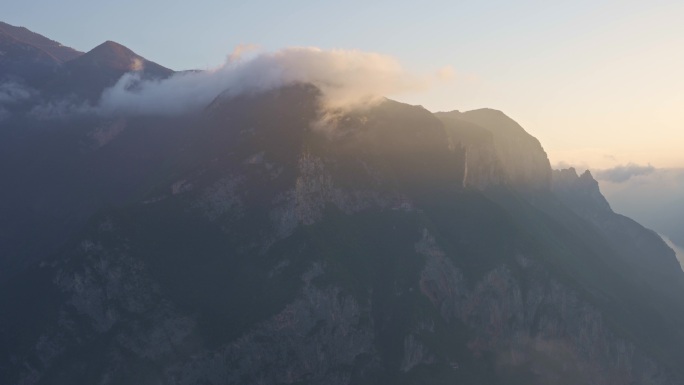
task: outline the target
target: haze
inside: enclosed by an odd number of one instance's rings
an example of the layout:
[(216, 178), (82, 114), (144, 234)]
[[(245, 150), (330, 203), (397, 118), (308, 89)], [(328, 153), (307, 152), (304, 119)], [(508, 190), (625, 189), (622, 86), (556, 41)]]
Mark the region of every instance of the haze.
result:
[(60, 4), (11, 5), (9, 20), (48, 37), (0, 21), (0, 181), (0, 295), (0, 384), (146, 383), (203, 384), (470, 384), (545, 385), (684, 384), (684, 166), (680, 162), (680, 48), (682, 7), (676, 4), (523, 5), (395, 4), (258, 4), (254, 6), (117, 2), (116, 7), (71, 1)]

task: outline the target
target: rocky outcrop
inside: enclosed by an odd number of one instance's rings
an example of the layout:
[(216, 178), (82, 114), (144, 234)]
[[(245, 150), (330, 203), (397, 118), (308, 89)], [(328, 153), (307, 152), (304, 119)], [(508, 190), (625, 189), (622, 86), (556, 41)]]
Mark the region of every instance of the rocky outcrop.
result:
[[(373, 324), (368, 322), (369, 304), (363, 304), (336, 286), (321, 287), (312, 282), (324, 273), (324, 265), (315, 262), (301, 277), (302, 287), (295, 299), (270, 318), (253, 326), (238, 338), (215, 348), (208, 348), (197, 325), (197, 316), (185, 315), (163, 296), (158, 284), (150, 277), (149, 268), (142, 261), (131, 258), (125, 250), (108, 249), (98, 242), (86, 240), (82, 242), (74, 258), (80, 260), (78, 264), (66, 263), (44, 268), (54, 271), (54, 283), (67, 299), (60, 308), (58, 323), (42, 333), (27, 357), (17, 357), (9, 364), (20, 366), (12, 372), (21, 371), (20, 378), (2, 377), (9, 382), (28, 385), (50, 381), (46, 376), (55, 371), (62, 374), (83, 369), (60, 367), (60, 359), (90, 360), (100, 366), (94, 378), (95, 383), (126, 383), (132, 378), (163, 384), (242, 384), (246, 382), (257, 384), (293, 384), (305, 381), (311, 384), (349, 384), (351, 373), (348, 369), (361, 354), (373, 355)], [(78, 356), (82, 346), (98, 346), (102, 360)], [(117, 233), (104, 222), (103, 232)], [(32, 362), (35, 356), (39, 361), (22, 367), (22, 362)], [(152, 364), (140, 366), (143, 361)]]
[(367, 306), (363, 306), (350, 296), (344, 294), (337, 288), (320, 289), (310, 282), (323, 272), (322, 265), (316, 264), (303, 276), (304, 286), (300, 296), (279, 313), (230, 344), (220, 349), (195, 356), (189, 361), (167, 369), (167, 377), (172, 384), (242, 384), (246, 382), (265, 385), (278, 383), (291, 384), (305, 382), (311, 384), (349, 384), (351, 373), (347, 369), (359, 355), (373, 353), (373, 336), (372, 325), (364, 324), (362, 320), (368, 311)]
[[(80, 350), (84, 346), (100, 346), (99, 354), (104, 361), (96, 382), (105, 384), (119, 381), (123, 378), (139, 375), (144, 377), (149, 375), (148, 368), (138, 372), (132, 363), (139, 359), (167, 363), (172, 361), (178, 350), (194, 344), (195, 324), (193, 317), (181, 314), (162, 294), (156, 282), (150, 278), (147, 265), (129, 255), (125, 243), (119, 248), (114, 249), (103, 246), (100, 242), (86, 239), (74, 251), (70, 260), (62, 261), (51, 266), (45, 265), (43, 270), (52, 272), (54, 288), (64, 297), (64, 301), (57, 311), (57, 318), (51, 326), (42, 330), (33, 349), (23, 352), (26, 356), (15, 358), (19, 369), (12, 372), (14, 377), (4, 377), (3, 382), (22, 384), (51, 383), (50, 372), (70, 372), (59, 365), (65, 356), (79, 362), (89, 359), (81, 356)], [(105, 237), (116, 235), (116, 229), (106, 220), (99, 224), (100, 231)], [(22, 367), (22, 362), (33, 364)]]
[[(554, 279), (538, 264), (521, 254), (513, 266), (501, 265), (476, 282), (470, 282), (434, 244), (431, 248), (419, 247), (428, 258), (420, 280), (420, 289), (440, 311), (443, 317), (457, 325), (463, 323), (475, 332), (467, 345), (475, 356), (493, 352), (500, 370), (514, 370), (518, 368), (529, 368), (534, 378), (530, 384), (582, 383), (599, 385), (640, 384), (671, 384), (672, 382), (653, 361), (646, 357), (630, 342), (611, 331), (600, 311), (580, 298), (576, 293)], [(522, 275), (513, 274), (513, 269), (522, 269)], [(432, 244), (428, 234), (422, 242)]]
[[(205, 216), (211, 220), (216, 220), (227, 214), (233, 218), (239, 217), (244, 209), (244, 205), (238, 191), (238, 187), (243, 179), (239, 176), (230, 175), (221, 179), (206, 189), (195, 203), (194, 207), (201, 211)], [(172, 187), (172, 193), (182, 191), (185, 184), (181, 182), (180, 186), (175, 184)]]
[[(682, 271), (675, 271), (644, 229), (626, 224), (610, 210), (589, 173), (560, 172), (551, 184), (548, 161), (539, 144), (506, 116), (491, 110), (434, 115), (422, 108), (389, 101), (336, 121), (337, 136), (311, 129), (319, 95), (313, 87), (299, 85), (263, 94), (219, 99), (205, 114), (170, 132), (164, 125), (170, 121), (128, 119), (125, 128), (107, 127), (93, 137), (92, 124), (81, 134), (85, 144), (95, 142), (101, 161), (117, 166), (93, 169), (129, 172), (121, 163), (136, 155), (130, 168), (148, 167), (136, 178), (94, 179), (109, 188), (133, 179), (136, 192), (121, 197), (118, 204), (93, 216), (55, 256), (0, 287), (0, 306), (14, 311), (0, 314), (0, 382), (9, 384), (74, 383), (129, 384), (396, 384), (429, 383), (544, 384), (677, 384), (677, 359), (684, 348), (680, 324)], [(75, 157), (72, 164), (86, 164), (89, 157)], [(145, 132), (144, 125), (159, 125)]]
[(571, 202), (573, 208), (579, 210), (583, 210), (587, 212), (585, 215), (591, 212), (612, 213), (610, 206), (605, 197), (601, 194), (598, 183), (592, 176), (589, 170), (586, 170), (580, 177), (574, 168), (567, 168), (569, 169), (554, 170), (552, 174), (552, 191), (558, 196), (567, 202)]
[(505, 175), (501, 167), (500, 162), (492, 148), (487, 146), (468, 146), (465, 152), (465, 158), (463, 186), (475, 188), (481, 190), (494, 186), (499, 186), (504, 184), (506, 180)]
[(366, 200), (353, 204), (346, 198), (348, 194), (334, 187), (332, 174), (327, 168), (323, 159), (304, 151), (299, 158), (296, 181), (293, 188), (276, 197), (273, 202), (276, 206), (272, 214), (276, 229), (276, 235), (279, 240), (290, 235), (299, 224), (308, 225), (313, 224), (321, 219), (326, 205), (331, 204), (352, 212), (369, 206), (370, 202)]

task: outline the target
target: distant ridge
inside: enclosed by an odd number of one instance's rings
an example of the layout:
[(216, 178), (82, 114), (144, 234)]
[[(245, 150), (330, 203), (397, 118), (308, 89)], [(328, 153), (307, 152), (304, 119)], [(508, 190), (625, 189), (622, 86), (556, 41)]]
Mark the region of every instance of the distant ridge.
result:
[(18, 27), (0, 21), (0, 33), (8, 36), (18, 41), (32, 46), (42, 51), (51, 56), (61, 63), (74, 59), (82, 55), (83, 53), (72, 48), (64, 45), (32, 31), (24, 27)]
[(149, 73), (158, 76), (169, 76), (173, 71), (156, 63), (152, 62), (137, 54), (128, 48), (114, 41), (106, 41), (79, 57), (68, 63), (68, 66), (75, 67), (93, 67), (119, 71), (144, 70)]
[(172, 75), (174, 71), (144, 58), (121, 44), (111, 41), (106, 41), (84, 54), (64, 64), (55, 80), (50, 83), (51, 91), (57, 95), (73, 94), (85, 97), (92, 101), (97, 100), (105, 88), (113, 86), (125, 73), (134, 71), (139, 73), (143, 79), (162, 79)]

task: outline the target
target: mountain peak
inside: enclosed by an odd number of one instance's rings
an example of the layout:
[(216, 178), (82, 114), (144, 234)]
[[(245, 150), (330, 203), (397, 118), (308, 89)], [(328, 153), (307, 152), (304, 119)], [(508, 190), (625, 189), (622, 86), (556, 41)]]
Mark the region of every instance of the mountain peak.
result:
[(488, 108), (479, 109), (468, 111), (461, 113), (461, 119), (466, 120), (492, 130), (496, 130), (519, 134), (527, 134), (523, 128), (514, 120), (501, 111), (499, 110)]
[(127, 47), (114, 41), (108, 40), (92, 49), (78, 58), (67, 63), (73, 70), (82, 71), (87, 68), (110, 71), (114, 71), (117, 75), (117, 77), (126, 72), (133, 71), (143, 71), (145, 75), (157, 78), (163, 78), (171, 75), (173, 71), (158, 64), (150, 61), (139, 55)]
[(139, 73), (142, 79), (162, 79), (172, 75), (173, 71), (158, 64), (147, 60), (123, 45), (113, 41), (106, 41), (76, 59), (66, 62), (57, 77), (50, 85), (56, 94), (73, 94), (85, 97), (91, 100), (97, 100), (104, 89), (112, 86), (126, 73), (134, 71)]
[(597, 183), (593, 177), (590, 171), (588, 169), (578, 177), (580, 177), (580, 179), (587, 181), (592, 181), (596, 183)]
[(595, 210), (613, 212), (609, 204), (603, 195), (601, 194), (598, 182), (594, 179), (590, 171), (586, 170), (582, 174), (578, 174), (574, 168), (571, 167), (567, 169), (553, 170), (552, 175), (552, 190), (557, 194), (576, 207), (589, 207)]
[(134, 70), (139, 70), (146, 60), (125, 46), (116, 42), (109, 40), (97, 46), (73, 62), (84, 65), (90, 65), (125, 71)]

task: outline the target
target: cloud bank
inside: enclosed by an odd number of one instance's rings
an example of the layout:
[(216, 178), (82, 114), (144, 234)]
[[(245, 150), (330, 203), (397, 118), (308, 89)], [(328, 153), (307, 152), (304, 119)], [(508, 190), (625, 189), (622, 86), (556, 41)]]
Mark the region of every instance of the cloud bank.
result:
[(220, 94), (230, 96), (265, 91), (296, 83), (309, 83), (319, 87), (323, 94), (322, 106), (331, 109), (341, 109), (360, 106), (383, 96), (388, 96), (427, 89), (436, 82), (448, 79), (452, 74), (451, 68), (444, 68), (431, 75), (417, 75), (409, 73), (392, 57), (380, 54), (353, 50), (324, 50), (317, 48), (289, 48), (274, 52), (257, 54), (248, 59), (243, 59), (242, 53), (254, 49), (250, 46), (241, 46), (232, 53), (224, 65), (213, 70), (178, 73), (165, 80), (142, 80), (137, 73), (127, 73), (112, 87), (104, 91), (97, 109), (104, 114), (180, 114), (197, 110), (205, 107)]
[(595, 173), (597, 179), (617, 183), (622, 183), (627, 181), (632, 177), (651, 174), (655, 171), (654, 167), (650, 165), (645, 166), (629, 163), (630, 164), (615, 167), (610, 169), (600, 170)]

